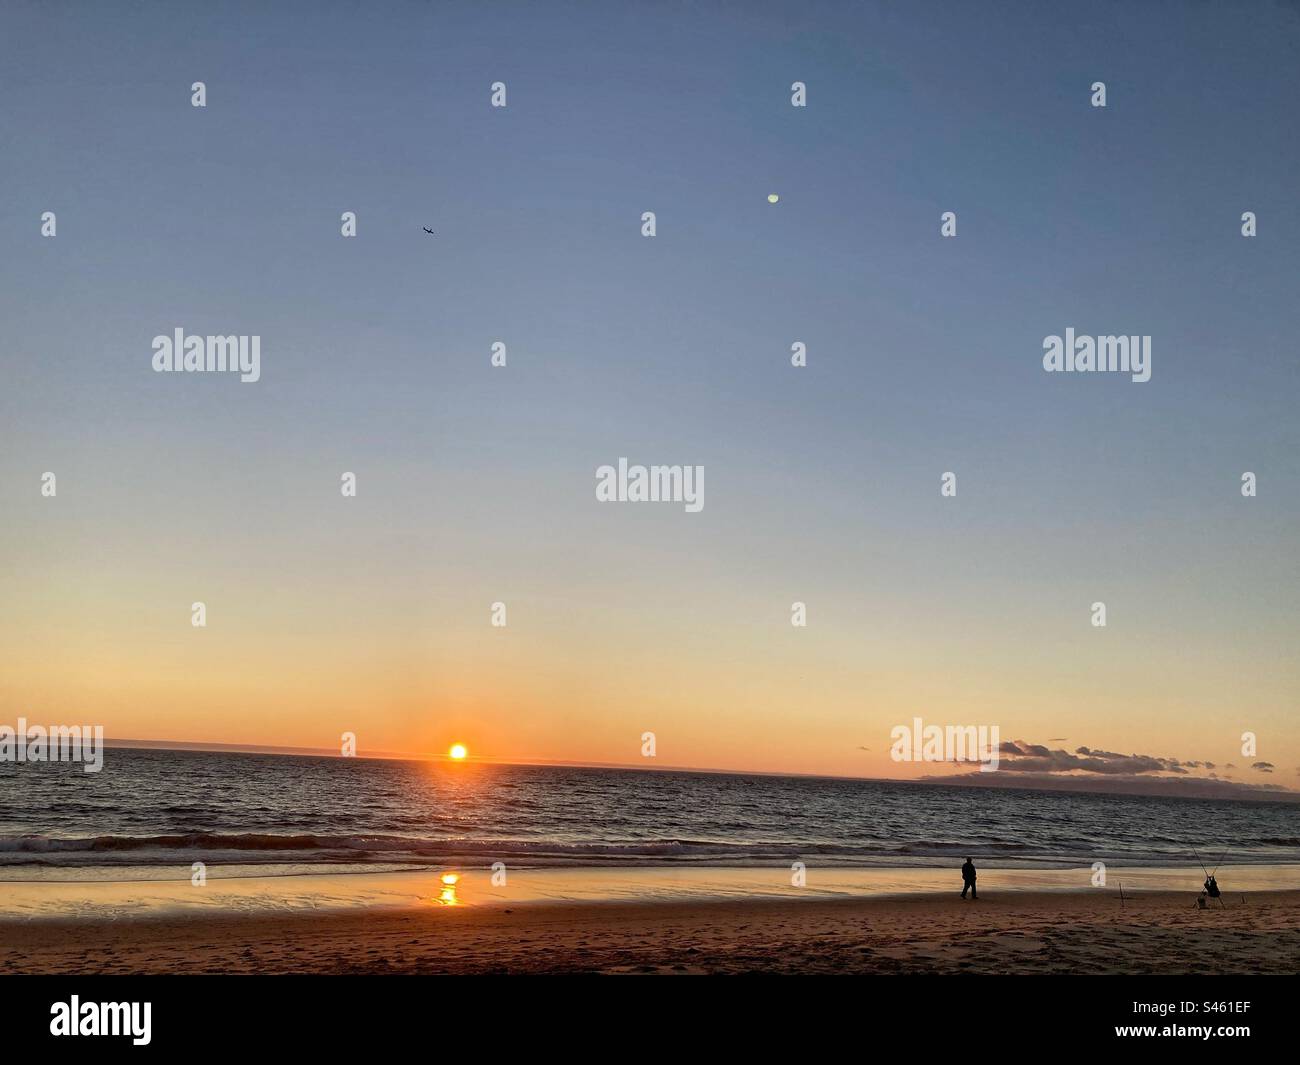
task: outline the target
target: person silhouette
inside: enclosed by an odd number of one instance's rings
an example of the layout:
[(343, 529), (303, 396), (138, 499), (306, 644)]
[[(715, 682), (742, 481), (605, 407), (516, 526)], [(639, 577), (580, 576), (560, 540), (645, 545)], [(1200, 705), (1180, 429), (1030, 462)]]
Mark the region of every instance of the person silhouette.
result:
[(976, 870), (970, 857), (966, 857), (965, 862), (961, 868), (963, 883), (963, 888), (961, 896), (965, 900), (968, 890), (970, 891), (972, 900), (977, 899), (976, 884), (977, 875)]

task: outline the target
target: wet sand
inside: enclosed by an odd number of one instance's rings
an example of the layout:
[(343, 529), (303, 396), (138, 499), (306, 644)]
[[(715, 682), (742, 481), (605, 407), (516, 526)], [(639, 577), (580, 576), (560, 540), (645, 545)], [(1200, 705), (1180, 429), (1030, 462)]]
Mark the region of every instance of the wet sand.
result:
[(1293, 974), (1300, 970), (1300, 891), (1257, 891), (1225, 898), (1226, 908), (1196, 909), (1194, 892), (1149, 891), (1120, 902), (1115, 891), (986, 891), (977, 902), (962, 901), (957, 894), (829, 898), (773, 898), (534, 902), (511, 905), (444, 905), (434, 896), (415, 904), (325, 910), (160, 912), (117, 920), (60, 917), (0, 919), (0, 973), (444, 973), (876, 973)]

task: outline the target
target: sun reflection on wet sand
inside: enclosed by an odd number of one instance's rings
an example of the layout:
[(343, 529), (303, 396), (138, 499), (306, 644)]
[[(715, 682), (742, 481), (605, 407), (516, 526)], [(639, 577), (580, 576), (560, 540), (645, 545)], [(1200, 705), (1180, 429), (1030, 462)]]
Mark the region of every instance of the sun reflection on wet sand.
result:
[(441, 875), (440, 879), (443, 886), (436, 900), (441, 904), (451, 906), (458, 905), (460, 901), (457, 896), (456, 886), (460, 879), (459, 874), (449, 872)]

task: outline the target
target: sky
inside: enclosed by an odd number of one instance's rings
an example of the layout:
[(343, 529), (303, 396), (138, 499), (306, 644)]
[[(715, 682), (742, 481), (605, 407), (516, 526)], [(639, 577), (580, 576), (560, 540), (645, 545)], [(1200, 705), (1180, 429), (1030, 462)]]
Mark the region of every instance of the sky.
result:
[[(0, 18), (0, 721), (95, 722), (112, 737), (333, 748), (349, 730), (364, 750), (427, 752), (462, 740), (478, 758), (642, 764), (642, 733), (656, 734), (656, 765), (911, 778), (936, 767), (890, 759), (890, 730), (901, 723), (996, 724), (1004, 741), (1214, 765), (1244, 782), (1300, 786), (1298, 349), (1300, 10), (1295, 5), (625, 4), (7, 5)], [(151, 339), (174, 331), (261, 336), (261, 379), (153, 372)], [(1152, 336), (1152, 379), (1043, 372), (1043, 338), (1065, 332)], [(704, 466), (705, 506), (598, 502), (595, 469), (619, 461)], [(792, 82), (807, 84), (807, 107), (791, 107)], [(1257, 474), (1258, 496), (1242, 498), (1242, 472)], [(957, 213), (957, 236), (939, 235), (944, 211)], [(808, 626), (791, 626), (791, 603), (806, 603)], [(341, 496), (342, 472), (357, 474), (356, 498)], [(1257, 214), (1258, 235), (1241, 236), (1242, 212)]]

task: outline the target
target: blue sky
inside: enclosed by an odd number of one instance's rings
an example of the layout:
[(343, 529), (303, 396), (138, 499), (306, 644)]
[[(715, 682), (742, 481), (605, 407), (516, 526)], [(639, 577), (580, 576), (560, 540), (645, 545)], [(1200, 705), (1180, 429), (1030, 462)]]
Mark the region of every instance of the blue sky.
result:
[[(6, 5), (0, 37), (0, 308), (3, 312), (0, 485), (10, 518), (0, 536), (12, 601), (40, 611), (72, 589), (123, 609), (121, 580), (139, 589), (120, 624), (146, 642), (167, 600), (199, 584), (247, 596), (248, 629), (265, 635), (280, 610), (347, 642), (349, 617), (419, 629), (506, 597), (553, 625), (594, 603), (661, 625), (782, 623), (792, 599), (807, 600), (850, 649), (893, 640), (922, 659), (931, 647), (995, 665), (984, 687), (1025, 687), (1015, 663), (1035, 657), (1119, 690), (1145, 667), (1147, 692), (1176, 664), (1214, 654), (1215, 677), (1279, 729), (1296, 692), (1297, 352), (1300, 15), (1294, 5), (1021, 4), (222, 5)], [(620, 457), (707, 467), (704, 513), (596, 506), (593, 470)], [(262, 335), (259, 384), (150, 373), (150, 338), (175, 329)], [(1041, 339), (1066, 329), (1153, 336), (1152, 381), (1044, 374)], [(1074, 644), (1094, 598), (1124, 625), (1122, 667)], [(60, 471), (59, 522), (31, 489), (44, 469)], [(846, 675), (826, 723), (857, 727)], [(336, 507), (339, 470), (359, 473), (358, 508)], [(882, 724), (931, 695), (923, 684), (879, 711)], [(583, 646), (559, 635), (547, 654), (580, 662)], [(1116, 708), (1097, 730), (1118, 744), (1127, 714)], [(1258, 472), (1260, 498), (1240, 499), (1241, 471)], [(958, 499), (939, 499), (939, 474), (958, 472)], [(509, 345), (508, 369), (487, 367), (494, 340)], [(359, 237), (340, 238), (339, 214), (358, 212)], [(761, 669), (762, 650), (713, 670)], [(58, 238), (39, 237), (43, 210), (58, 212)], [(939, 238), (940, 213), (958, 213), (958, 237)], [(1174, 730), (1182, 690), (1172, 690), (1161, 721)], [(824, 673), (841, 649), (790, 668)], [(507, 82), (509, 107), (488, 107), (494, 80)], [(789, 367), (792, 341), (808, 344), (809, 367)], [(794, 80), (808, 83), (809, 107), (789, 106)], [(1108, 107), (1088, 106), (1093, 81), (1107, 82)], [(1259, 236), (1241, 238), (1242, 211), (1257, 212)], [(58, 687), (10, 678), (24, 698)], [(207, 83), (208, 107), (189, 106), (194, 80)], [(639, 236), (645, 210), (657, 212), (658, 236)], [(510, 663), (474, 664), (467, 685)], [(54, 573), (74, 564), (79, 576), (58, 592)]]

